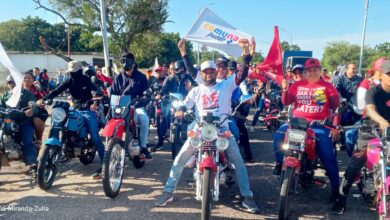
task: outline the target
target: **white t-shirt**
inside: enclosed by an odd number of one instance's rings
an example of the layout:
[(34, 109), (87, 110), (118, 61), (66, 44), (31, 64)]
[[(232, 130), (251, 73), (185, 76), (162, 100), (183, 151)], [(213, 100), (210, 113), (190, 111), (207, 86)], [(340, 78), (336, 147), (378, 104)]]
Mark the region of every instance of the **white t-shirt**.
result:
[[(232, 92), (238, 87), (235, 82), (235, 77), (230, 77), (225, 80), (215, 84), (214, 86), (207, 86), (201, 83), (199, 86), (192, 89), (187, 96), (184, 101), (184, 103), (188, 110), (195, 106), (196, 108), (196, 113), (198, 118), (207, 115), (208, 112), (213, 112), (213, 116), (219, 116), (221, 121), (227, 116), (222, 116), (220, 115), (225, 114), (232, 115), (231, 104), (231, 100)], [(228, 127), (226, 120), (222, 126)]]

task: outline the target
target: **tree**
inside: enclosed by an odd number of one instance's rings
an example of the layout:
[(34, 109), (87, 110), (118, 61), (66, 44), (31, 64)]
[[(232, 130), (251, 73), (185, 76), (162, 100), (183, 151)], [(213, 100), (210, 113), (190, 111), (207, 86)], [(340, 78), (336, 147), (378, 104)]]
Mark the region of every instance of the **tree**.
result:
[(281, 44), (282, 51), (300, 51), (301, 49), (298, 45), (294, 44), (290, 45), (287, 41), (282, 41)]
[[(131, 42), (138, 36), (147, 33), (155, 34), (161, 32), (163, 24), (167, 22), (168, 15), (167, 8), (167, 0), (106, 0), (107, 24), (107, 30), (110, 34), (112, 38), (110, 44), (114, 51), (130, 51)], [(42, 8), (58, 15), (64, 20), (64, 23), (72, 27), (81, 25), (85, 25), (88, 30), (93, 33), (101, 30), (100, 25), (100, 6), (98, 0), (49, 0), (49, 6), (43, 5), (40, 0), (31, 0), (37, 4), (37, 8)]]
[[(353, 62), (359, 65), (360, 50), (360, 46), (356, 44), (351, 44), (346, 41), (331, 41), (333, 42), (328, 42), (326, 47), (325, 47), (322, 61), (322, 65), (329, 70), (334, 70), (338, 65), (342, 64), (346, 64), (349, 62)], [(363, 73), (369, 65), (370, 61), (370, 57), (376, 53), (372, 48), (366, 47), (364, 49), (363, 66), (362, 64)]]
[[(175, 61), (182, 59), (178, 48), (177, 44), (180, 39), (179, 33), (162, 33), (157, 35), (153, 34), (149, 34), (139, 35), (133, 42), (131, 46), (132, 47), (132, 51), (137, 58), (138, 67), (145, 68), (152, 66), (156, 57), (157, 57), (160, 64), (168, 64)], [(186, 47), (187, 53), (191, 61), (194, 62), (194, 57), (191, 52), (192, 50), (192, 43), (187, 40)]]

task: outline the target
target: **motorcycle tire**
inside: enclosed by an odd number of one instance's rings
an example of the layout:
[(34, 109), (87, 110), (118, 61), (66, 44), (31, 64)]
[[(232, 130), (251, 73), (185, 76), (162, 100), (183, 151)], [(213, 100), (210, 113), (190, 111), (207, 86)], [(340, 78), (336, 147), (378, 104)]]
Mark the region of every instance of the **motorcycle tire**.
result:
[(132, 159), (133, 165), (136, 169), (139, 169), (143, 167), (145, 163), (144, 159), (143, 161), (140, 156), (136, 156)]
[[(126, 152), (123, 141), (117, 138), (110, 139), (110, 141), (107, 148), (106, 148), (103, 160), (102, 173), (102, 179), (103, 189), (106, 196), (112, 198), (116, 197), (119, 193), (121, 188), (124, 171)], [(111, 178), (110, 171), (115, 170), (110, 167), (113, 163), (114, 158), (116, 161), (115, 167), (119, 169), (119, 176), (116, 177), (118, 182), (113, 184)], [(120, 152), (118, 159), (118, 155), (112, 154), (117, 152), (113, 148), (118, 149), (119, 146)]]
[(293, 183), (294, 171), (291, 167), (287, 167), (287, 168), (284, 172), (283, 178), (282, 181), (280, 196), (279, 209), (279, 220), (282, 220), (287, 219), (289, 206), (289, 194), (291, 186)]
[(93, 162), (94, 158), (95, 158), (97, 149), (95, 147), (92, 143), (88, 143), (87, 145), (81, 148), (81, 152), (80, 157), (79, 159), (82, 164), (87, 165)]
[(211, 168), (205, 168), (202, 177), (203, 177), (202, 182), (202, 200), (201, 219), (204, 220), (209, 220), (211, 217), (211, 190), (212, 182), (211, 184), (212, 178), (212, 172)]
[(45, 145), (43, 147), (40, 151), (41, 155), (38, 159), (37, 174), (37, 181), (40, 188), (44, 190), (48, 190), (52, 185), (57, 174), (59, 166), (59, 160), (60, 162), (62, 152), (60, 147), (49, 145)]

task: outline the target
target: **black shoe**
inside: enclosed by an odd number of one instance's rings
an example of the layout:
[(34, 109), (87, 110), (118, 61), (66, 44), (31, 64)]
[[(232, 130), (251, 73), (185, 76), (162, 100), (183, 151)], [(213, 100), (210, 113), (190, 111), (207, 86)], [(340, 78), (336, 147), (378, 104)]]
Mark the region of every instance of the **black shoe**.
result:
[(96, 180), (102, 179), (102, 174), (101, 176), (102, 170), (102, 168), (99, 168), (96, 172), (92, 177), (95, 181)]
[(273, 169), (273, 174), (279, 176), (281, 173), (282, 167), (282, 163), (277, 163), (275, 166), (274, 171)]
[(157, 143), (154, 147), (153, 145), (152, 152), (153, 152), (162, 150), (163, 146), (163, 143)]
[(335, 203), (337, 199), (341, 196), (338, 189), (332, 189), (330, 200), (330, 203)]
[(337, 215), (341, 215), (343, 214), (345, 210), (345, 206), (347, 197), (345, 196), (339, 196), (334, 203), (332, 209), (332, 214)]
[(152, 160), (152, 157), (150, 153), (147, 148), (141, 148), (141, 153), (144, 154), (145, 158), (150, 160), (151, 158)]

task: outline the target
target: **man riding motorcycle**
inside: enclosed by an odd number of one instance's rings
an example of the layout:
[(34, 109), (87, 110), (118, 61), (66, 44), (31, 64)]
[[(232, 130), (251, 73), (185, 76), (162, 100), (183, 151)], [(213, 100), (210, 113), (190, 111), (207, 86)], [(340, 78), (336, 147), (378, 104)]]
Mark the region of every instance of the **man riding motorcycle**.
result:
[[(384, 131), (388, 127), (390, 126), (390, 60), (385, 60), (381, 66), (380, 77), (381, 81), (380, 85), (373, 87), (368, 91), (365, 99), (366, 103), (366, 114), (371, 120), (379, 125), (380, 130)], [(371, 131), (364, 131), (360, 130), (359, 132), (356, 149), (355, 149), (350, 162), (345, 172), (340, 189), (341, 196), (336, 201), (332, 210), (333, 214), (343, 214), (345, 210), (345, 206), (349, 191), (356, 178), (359, 174), (361, 169), (366, 162), (366, 158), (364, 152), (370, 140), (376, 137)]]
[[(305, 79), (294, 83), (289, 88), (287, 80), (283, 80), (282, 85), (282, 101), (285, 106), (293, 104), (292, 116), (297, 117), (304, 118), (310, 122), (313, 120), (322, 120), (326, 119), (336, 110), (340, 103), (338, 92), (331, 84), (321, 79), (321, 67), (320, 62), (316, 59), (308, 59), (305, 63)], [(315, 125), (312, 128), (317, 139), (316, 142), (316, 149), (318, 156), (323, 163), (331, 183), (332, 193), (332, 200), (337, 198), (338, 194), (339, 179), (338, 172), (338, 164), (333, 149), (333, 143), (332, 138), (336, 138), (337, 134), (324, 127)], [(280, 149), (281, 143), (284, 141), (285, 133), (289, 125), (285, 124), (275, 133), (274, 140), (274, 146), (276, 149)], [(276, 162), (276, 166), (274, 170), (274, 175), (280, 175), (283, 161), (283, 154), (281, 150), (275, 152)]]
[[(120, 74), (116, 76), (112, 85), (110, 95), (130, 95), (133, 100), (144, 96), (144, 91), (146, 91), (148, 83), (146, 76), (137, 69), (134, 55), (131, 53), (124, 53), (121, 57), (121, 62), (123, 65), (123, 70)], [(146, 159), (152, 159), (150, 153), (147, 148), (147, 140), (149, 132), (149, 118), (144, 108), (148, 102), (140, 100), (135, 103), (135, 112), (134, 117), (136, 124), (140, 125), (140, 143), (141, 151), (145, 156)]]
[[(23, 152), (23, 157), (25, 164), (30, 167), (27, 173), (36, 172), (37, 166), (37, 152), (33, 142), (34, 136), (34, 128), (32, 120), (32, 117), (38, 115), (38, 109), (30, 109), (25, 111), (26, 118), (20, 119), (19, 123), (19, 127), (21, 136), (21, 144)], [(17, 104), (16, 109), (22, 109), (28, 107), (28, 103), (31, 101), (36, 101), (35, 96), (30, 92), (22, 87), (21, 95)], [(10, 91), (5, 92), (0, 98), (0, 106), (4, 108), (10, 107), (6, 103), (12, 95), (12, 90), (15, 86), (15, 82), (10, 74), (7, 78), (7, 84), (9, 85)]]
[[(160, 98), (164, 97), (170, 93), (180, 93), (185, 98), (190, 90), (190, 89), (198, 85), (194, 80), (191, 75), (195, 71), (186, 53), (185, 48), (185, 41), (181, 40), (178, 44), (179, 49), (181, 53), (183, 60), (179, 60), (175, 62), (173, 67), (175, 74), (167, 77), (164, 82), (160, 94)], [(170, 121), (170, 104), (163, 101), (162, 106), (162, 110), (163, 118), (161, 128), (158, 133), (158, 142), (154, 149), (156, 150), (161, 149)]]
[[(341, 118), (341, 125), (352, 125), (360, 122), (361, 116), (355, 113), (353, 109), (354, 102), (356, 101), (356, 93), (359, 83), (364, 79), (357, 75), (356, 64), (352, 63), (348, 63), (346, 66), (346, 70), (345, 74), (339, 77), (334, 85), (339, 92), (341, 98), (345, 99), (347, 106), (347, 111), (342, 113)], [(350, 129), (345, 132), (345, 136), (341, 140), (345, 145), (347, 150), (348, 156), (352, 157), (352, 152), (357, 140), (358, 129)]]
[[(87, 106), (87, 102), (93, 98), (92, 91), (97, 95), (103, 93), (95, 87), (88, 76), (83, 75), (83, 71), (81, 63), (77, 61), (72, 61), (68, 63), (68, 67), (67, 72), (70, 73), (70, 78), (67, 79), (60, 85), (43, 98), (43, 101), (49, 100), (54, 98), (59, 95), (67, 89), (71, 95), (73, 100), (74, 106), (80, 113), (84, 118), (86, 122), (92, 139), (94, 144), (97, 149), (99, 157), (102, 161), (104, 154), (104, 146), (100, 137), (99, 132), (98, 121), (97, 116), (95, 111), (91, 111), (90, 106)], [(93, 176), (94, 179), (98, 179), (101, 178), (101, 166)]]
[[(218, 83), (216, 81), (217, 75), (215, 62), (207, 61), (203, 62), (201, 66), (202, 76), (204, 83), (193, 89), (190, 92), (184, 101), (184, 102), (188, 110), (195, 106), (197, 115), (200, 116), (204, 113), (212, 109), (216, 110), (215, 114), (221, 115), (231, 113), (231, 107), (230, 103), (221, 100), (230, 100), (233, 91), (247, 76), (251, 57), (249, 53), (249, 41), (246, 39), (241, 39), (239, 44), (243, 49), (244, 53), (244, 64), (241, 71), (235, 75), (234, 79), (225, 81)], [(231, 138), (229, 140), (229, 146), (226, 152), (230, 161), (235, 165), (235, 171), (241, 194), (244, 198), (242, 205), (250, 212), (255, 213), (260, 211), (252, 197), (253, 194), (249, 186), (248, 174), (235, 139)], [(189, 142), (188, 138), (173, 163), (169, 177), (165, 186), (163, 194), (156, 201), (155, 205), (160, 207), (165, 206), (169, 202), (173, 201), (173, 192), (177, 185), (186, 162), (190, 159), (194, 152)], [(225, 131), (229, 128), (226, 121), (222, 126)], [(254, 42), (251, 47), (251, 51), (254, 51)]]

